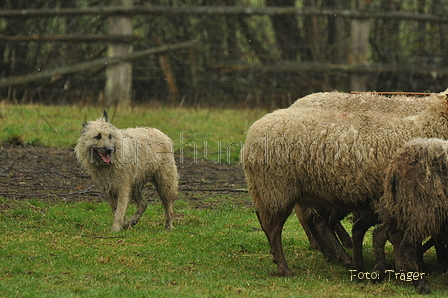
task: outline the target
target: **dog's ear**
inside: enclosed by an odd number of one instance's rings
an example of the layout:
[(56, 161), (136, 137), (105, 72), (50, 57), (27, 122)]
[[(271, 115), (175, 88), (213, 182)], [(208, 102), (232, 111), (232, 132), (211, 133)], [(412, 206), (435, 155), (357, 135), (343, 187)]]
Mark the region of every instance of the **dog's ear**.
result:
[(84, 134), (88, 129), (88, 123), (86, 122), (82, 124), (81, 134)]
[(108, 115), (105, 109), (103, 112), (103, 117), (106, 122), (108, 122)]
[(81, 133), (84, 133), (87, 129), (88, 123), (86, 119), (86, 115), (84, 115), (84, 123), (82, 124), (82, 128)]

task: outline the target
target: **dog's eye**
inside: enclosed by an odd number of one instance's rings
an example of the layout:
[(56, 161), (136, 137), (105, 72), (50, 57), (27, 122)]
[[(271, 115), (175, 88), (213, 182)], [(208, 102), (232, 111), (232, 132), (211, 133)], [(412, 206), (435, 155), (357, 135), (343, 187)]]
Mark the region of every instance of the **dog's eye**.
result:
[(100, 132), (98, 135), (94, 137), (95, 139), (100, 140), (102, 137)]
[(109, 139), (112, 139), (112, 134), (110, 134), (109, 137)]

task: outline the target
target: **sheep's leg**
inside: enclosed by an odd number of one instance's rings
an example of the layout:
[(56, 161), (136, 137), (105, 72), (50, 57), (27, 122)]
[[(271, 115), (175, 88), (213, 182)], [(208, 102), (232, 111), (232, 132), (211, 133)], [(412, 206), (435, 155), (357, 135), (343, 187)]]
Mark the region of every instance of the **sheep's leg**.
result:
[(337, 245), (335, 245), (335, 240), (339, 246), (340, 244), (338, 240), (337, 240), (335, 236), (329, 228), (325, 219), (319, 216), (314, 214), (312, 217), (313, 220), (311, 226), (315, 236), (315, 238), (318, 244), (319, 249), (323, 254), (327, 262), (334, 262), (338, 261), (338, 256)]
[(369, 211), (370, 212), (355, 212), (355, 221), (352, 227), (353, 249), (352, 269), (364, 272), (363, 258), (362, 254), (363, 244), (363, 239), (366, 232), (369, 228), (375, 224), (375, 220), (374, 213)]
[(340, 221), (337, 221), (334, 226), (334, 229), (339, 239), (344, 247), (349, 248), (353, 248), (353, 244), (351, 236), (348, 233), (345, 229)]
[(368, 228), (364, 221), (363, 221), (360, 216), (354, 223), (352, 227), (353, 248), (352, 267), (355, 271), (356, 270), (363, 272), (365, 271), (363, 263), (362, 250), (363, 238)]
[[(421, 249), (422, 255), (422, 259), (424, 254), (424, 253), (432, 247), (434, 246), (436, 250), (437, 260), (438, 264), (444, 264), (446, 260), (446, 253), (447, 255), (446, 247), (441, 240), (440, 235), (439, 236), (435, 236), (430, 238), (427, 242), (422, 245)], [(424, 262), (422, 263), (423, 267), (421, 268), (424, 268)]]
[(145, 211), (147, 207), (147, 203), (143, 200), (142, 195), (142, 187), (137, 187), (134, 191), (132, 196), (133, 200), (137, 206), (137, 209), (134, 215), (125, 223), (124, 227), (125, 229), (130, 228), (131, 228), (137, 224), (140, 218)]
[(436, 239), (435, 237), (431, 237), (427, 242), (423, 244), (422, 248), (422, 252), (423, 254), (433, 246), (436, 246)]
[[(351, 259), (340, 244), (334, 233), (335, 228), (331, 228), (327, 221), (329, 217), (325, 211), (320, 219), (315, 213), (310, 211), (310, 209), (301, 209), (304, 208), (296, 204), (295, 209), (298, 218), (310, 242), (310, 246), (315, 249), (319, 249), (323, 254), (327, 261), (340, 261), (343, 263), (349, 263)], [(349, 238), (351, 244), (351, 238), (342, 226), (338, 220), (337, 222)], [(331, 245), (327, 244), (331, 243)]]
[(385, 248), (385, 244), (388, 238), (388, 227), (387, 223), (383, 223), (374, 229), (373, 234), (373, 245), (376, 263), (373, 270), (377, 273), (380, 278), (374, 281), (380, 282), (384, 279), (384, 275), (386, 268)]
[[(418, 264), (419, 262), (419, 254), (421, 254), (421, 248), (420, 250), (421, 243), (416, 243), (410, 240), (410, 233), (406, 232), (405, 233), (401, 242), (400, 251), (400, 255), (402, 256), (407, 272), (421, 272), (421, 269)], [(413, 280), (413, 283), (417, 291), (422, 294), (430, 294), (430, 289), (426, 283), (425, 279), (421, 279)]]
[(292, 272), (288, 266), (284, 254), (282, 246), (282, 230), (285, 223), (293, 208), (293, 204), (291, 206), (278, 211), (273, 214), (269, 214), (265, 213), (263, 209), (258, 206), (256, 213), (261, 226), (268, 240), (270, 247), (270, 251), (273, 256), (273, 260), (277, 265), (278, 271), (280, 275), (285, 276), (291, 276)]
[(348, 212), (344, 211), (336, 210), (331, 210), (329, 214), (329, 218), (328, 220), (331, 230), (334, 230), (337, 236), (341, 242), (344, 247), (348, 248), (352, 248), (353, 246), (352, 237), (351, 237), (343, 226), (341, 222), (341, 220), (347, 216)]
[(351, 237), (343, 226), (341, 222), (341, 221), (348, 213), (348, 212), (336, 210), (331, 210), (329, 216), (329, 220), (328, 220), (330, 227), (334, 230), (338, 237), (344, 247), (348, 248), (352, 248), (353, 246), (352, 237)]
[(318, 246), (321, 248), (325, 246), (329, 247), (329, 250), (331, 255), (331, 259), (335, 259), (335, 260), (343, 263), (349, 265), (351, 262), (351, 258), (346, 252), (341, 244), (335, 234), (335, 230), (334, 225), (332, 226), (328, 223), (328, 219), (330, 218), (329, 214), (325, 211), (319, 210), (319, 212), (324, 213), (322, 217), (315, 215), (313, 223), (318, 231), (318, 233), (322, 239), (322, 243)]
[(445, 242), (443, 238), (445, 236), (438, 235), (435, 239), (435, 245), (437, 257), (437, 260), (439, 264), (443, 264), (446, 263), (447, 259), (447, 248), (444, 242)]
[(423, 258), (422, 244), (420, 242), (417, 249), (416, 260), (416, 261), (420, 270), (422, 271), (426, 271), (426, 265)]
[(170, 170), (159, 171), (155, 173), (154, 183), (156, 190), (159, 195), (163, 205), (165, 213), (165, 230), (170, 230), (173, 228), (174, 208), (174, 202), (177, 197), (177, 190), (178, 184), (177, 171), (173, 171), (172, 169)]
[(310, 223), (311, 225), (312, 223), (311, 215), (312, 216), (310, 209), (301, 206), (297, 204), (295, 206), (295, 211), (299, 221), (301, 224), (307, 236), (310, 243), (310, 248), (315, 249), (319, 249), (317, 242), (313, 234), (312, 227), (310, 227)]
[(405, 270), (405, 267), (403, 259), (400, 253), (401, 249), (401, 242), (403, 238), (403, 232), (400, 230), (396, 229), (389, 232), (388, 236), (390, 241), (393, 246), (395, 259), (395, 271)]
[(126, 186), (121, 187), (118, 192), (118, 197), (117, 201), (116, 210), (114, 215), (114, 219), (112, 227), (112, 232), (116, 232), (121, 230), (124, 226), (125, 222), (125, 217), (128, 205), (131, 192), (131, 191), (130, 187)]
[(332, 261), (336, 261), (335, 254), (336, 256), (336, 252), (331, 250), (324, 239), (322, 237), (322, 233), (319, 232), (317, 228), (319, 226), (317, 223), (316, 215), (314, 214), (309, 214), (309, 215), (306, 220), (302, 222), (302, 226), (307, 227), (307, 228), (312, 236), (314, 241), (315, 241), (317, 249), (321, 251), (325, 258), (328, 262)]

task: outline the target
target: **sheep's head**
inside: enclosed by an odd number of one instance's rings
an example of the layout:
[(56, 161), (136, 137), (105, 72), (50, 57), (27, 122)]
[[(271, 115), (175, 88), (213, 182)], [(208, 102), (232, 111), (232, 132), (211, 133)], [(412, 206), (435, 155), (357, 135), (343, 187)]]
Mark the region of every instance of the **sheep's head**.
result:
[(437, 97), (442, 99), (443, 98), (448, 98), (448, 87), (446, 90), (435, 95), (437, 96)]

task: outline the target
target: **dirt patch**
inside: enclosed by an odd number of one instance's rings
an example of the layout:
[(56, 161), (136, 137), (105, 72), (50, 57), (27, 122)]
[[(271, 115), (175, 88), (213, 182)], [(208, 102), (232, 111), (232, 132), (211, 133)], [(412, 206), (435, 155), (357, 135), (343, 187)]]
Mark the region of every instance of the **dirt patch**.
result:
[[(82, 200), (101, 200), (101, 196), (94, 188), (90, 178), (80, 167), (76, 160), (73, 149), (6, 145), (0, 148), (0, 196), (5, 198), (26, 199), (63, 200), (69, 201)], [(224, 200), (239, 204), (251, 205), (246, 188), (243, 171), (241, 165), (215, 164), (206, 164), (200, 161), (194, 164), (192, 160), (184, 157), (182, 165), (178, 163), (178, 169), (180, 177), (179, 186), (179, 197), (190, 202), (200, 208), (204, 207), (210, 208)], [(148, 200), (159, 200), (152, 185), (148, 184), (145, 189)]]

